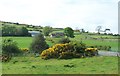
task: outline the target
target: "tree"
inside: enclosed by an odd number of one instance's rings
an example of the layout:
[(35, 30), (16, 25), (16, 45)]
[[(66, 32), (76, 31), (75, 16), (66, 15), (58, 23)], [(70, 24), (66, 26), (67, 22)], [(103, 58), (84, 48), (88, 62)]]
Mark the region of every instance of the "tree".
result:
[(29, 36), (30, 35), (26, 27), (21, 27), (21, 35), (24, 36)]
[(98, 31), (99, 34), (102, 28), (102, 26), (97, 26), (96, 31)]
[(5, 36), (14, 36), (15, 35), (16, 27), (14, 26), (10, 26), (6, 25), (2, 27), (2, 35)]
[(85, 33), (85, 30), (83, 29), (80, 30), (82, 31), (80, 32)]
[(49, 48), (49, 47), (45, 40), (44, 36), (40, 33), (39, 35), (36, 35), (33, 41), (30, 46), (30, 50), (34, 53), (40, 53), (44, 50), (48, 48)]
[(2, 36), (31, 36), (26, 27), (19, 27), (8, 25), (10, 26), (6, 25), (2, 27)]
[(67, 26), (64, 30), (64, 34), (65, 33), (67, 37), (69, 37), (73, 38), (74, 36), (74, 30), (72, 28), (68, 27)]
[(43, 32), (45, 36), (46, 36), (50, 35), (48, 34), (52, 32), (52, 27), (48, 26), (46, 26), (43, 28)]

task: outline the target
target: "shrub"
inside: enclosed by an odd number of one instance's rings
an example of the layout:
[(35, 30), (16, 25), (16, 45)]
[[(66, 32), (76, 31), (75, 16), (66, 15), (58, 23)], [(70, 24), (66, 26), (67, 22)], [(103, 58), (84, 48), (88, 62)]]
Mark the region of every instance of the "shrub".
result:
[[(50, 48), (43, 51), (40, 56), (41, 56), (42, 59), (56, 58), (63, 59), (77, 58), (83, 57), (85, 52), (85, 46), (86, 48), (85, 44), (81, 43), (74, 42), (76, 43), (70, 42), (72, 43), (58, 44), (57, 44)], [(87, 50), (86, 52), (88, 52)]]
[(16, 42), (15, 42), (11, 39), (5, 39), (4, 41), (3, 39), (2, 46), (2, 53), (8, 55), (16, 54), (21, 53), (19, 48), (18, 47)]
[(86, 48), (85, 51), (85, 55), (88, 56), (93, 56), (98, 55), (98, 49), (96, 48)]
[(71, 52), (73, 50), (70, 49), (70, 45), (66, 43), (67, 44), (57, 44), (55, 45), (51, 48), (47, 49), (42, 52), (40, 56), (42, 56), (40, 57), (44, 59), (55, 58), (62, 58), (60, 57), (63, 52)]
[(28, 52), (30, 50), (27, 48), (21, 48), (20, 50), (24, 52)]
[(59, 41), (59, 43), (66, 44), (64, 43), (69, 43), (70, 42), (69, 38), (61, 38)]
[(79, 42), (73, 41), (75, 42), (70, 42), (70, 45), (73, 46), (74, 52), (79, 53), (83, 53), (86, 47), (86, 45), (84, 43), (80, 42)]
[(69, 43), (61, 44), (57, 44), (48, 49), (44, 50), (41, 54), (42, 55), (40, 55), (42, 59), (48, 59), (53, 58), (66, 59), (75, 58), (79, 58), (89, 56), (89, 57), (93, 56), (98, 55), (98, 49), (96, 48), (86, 48), (85, 44), (76, 42), (71, 42)]
[(47, 59), (56, 57), (57, 53), (55, 52), (53, 48), (49, 48), (49, 49), (44, 50), (41, 54), (42, 59)]
[(64, 52), (60, 53), (60, 54), (59, 58), (62, 59), (69, 59), (74, 57), (73, 53), (68, 51), (69, 52)]
[(105, 46), (99, 45), (101, 46), (95, 45), (96, 46), (92, 45), (94, 46), (87, 46), (93, 48), (97, 48), (99, 50), (103, 50), (110, 51), (111, 50), (111, 46)]
[(30, 46), (30, 51), (32, 51), (34, 53), (40, 53), (44, 50), (48, 48), (49, 48), (49, 47), (45, 40), (44, 36), (40, 33), (39, 35), (36, 35), (31, 45)]
[(108, 46), (106, 50), (109, 51), (111, 51), (111, 46)]

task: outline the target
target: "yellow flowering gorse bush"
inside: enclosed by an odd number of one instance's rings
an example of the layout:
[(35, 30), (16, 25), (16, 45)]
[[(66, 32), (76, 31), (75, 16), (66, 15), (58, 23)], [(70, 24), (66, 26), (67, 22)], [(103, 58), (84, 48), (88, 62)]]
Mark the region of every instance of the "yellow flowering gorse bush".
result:
[(94, 51), (92, 52), (99, 50), (96, 48), (86, 48), (85, 51)]
[(90, 55), (94, 55), (93, 56), (97, 53), (97, 48), (82, 48), (81, 50), (81, 45), (76, 47), (76, 45), (73, 45), (69, 43), (64, 43), (66, 44), (57, 44), (52, 47), (47, 49), (43, 51), (40, 55), (42, 59), (57, 58), (63, 59), (68, 58), (73, 58), (77, 57), (75, 58), (88, 56)]
[(64, 53), (69, 51), (70, 53), (70, 44), (66, 43), (67, 44), (57, 44), (55, 45), (51, 48), (47, 49), (42, 52), (40, 56), (44, 59), (53, 58), (58, 58), (64, 54)]

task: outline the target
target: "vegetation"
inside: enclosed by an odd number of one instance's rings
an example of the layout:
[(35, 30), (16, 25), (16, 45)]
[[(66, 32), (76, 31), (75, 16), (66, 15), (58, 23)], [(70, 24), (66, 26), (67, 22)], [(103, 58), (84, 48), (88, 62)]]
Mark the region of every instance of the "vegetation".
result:
[(17, 45), (16, 42), (15, 42), (11, 39), (5, 39), (4, 41), (3, 39), (2, 46), (2, 53), (8, 55), (16, 54), (20, 53), (20, 50)]
[(77, 58), (89, 56), (93, 56), (98, 55), (95, 53), (98, 53), (97, 49), (94, 50), (94, 49), (85, 50), (86, 46), (85, 48), (85, 44), (81, 43), (77, 43), (75, 42), (73, 43), (59, 44), (57, 44), (50, 48), (45, 50), (41, 53), (41, 58), (44, 59), (57, 58), (62, 59)]
[[(8, 22), (1, 22), (0, 20), (0, 30), (2, 30), (3, 36), (8, 36), (6, 37), (0, 37), (3, 38), (2, 46), (2, 50), (4, 55), (0, 56), (3, 62), (3, 67), (2, 70), (3, 74), (31, 74), (29, 73), (36, 74), (117, 74), (118, 72), (118, 62), (117, 57), (113, 57), (97, 56), (95, 56), (99, 54), (97, 50), (118, 51), (118, 43), (119, 35), (117, 34), (107, 34), (106, 31), (110, 31), (110, 29), (105, 29), (105, 34), (100, 34), (102, 26), (99, 26), (95, 29), (97, 30), (99, 34), (95, 33), (85, 32), (85, 30), (84, 29), (78, 30), (74, 30), (70, 27), (64, 28), (66, 29), (60, 28), (53, 28), (49, 26), (47, 26), (43, 28), (42, 26), (38, 26), (23, 24)], [(42, 32), (34, 37), (23, 37), (26, 36), (30, 36), (30, 35), (27, 30), (40, 31)], [(9, 57), (9, 55), (14, 55), (17, 54), (17, 57), (13, 57)], [(61, 34), (66, 34), (67, 38), (63, 35)], [(23, 36), (21, 37), (12, 37), (14, 36)], [(57, 33), (58, 37), (55, 37)], [(50, 59), (48, 60), (43, 60), (45, 59)], [(4, 63), (5, 62), (6, 62), (9, 61), (8, 63)], [(36, 56), (40, 56), (41, 57), (36, 57)], [(51, 36), (49, 36), (50, 34), (51, 32)], [(20, 57), (18, 57), (19, 53)], [(34, 58), (34, 54), (36, 55)], [(18, 42), (18, 47), (17, 45)]]
[(73, 38), (74, 36), (74, 30), (72, 28), (68, 27), (67, 26), (64, 30), (64, 34), (65, 33), (67, 37), (69, 37)]
[(49, 47), (45, 40), (43, 35), (41, 33), (38, 35), (36, 35), (34, 39), (33, 40), (33, 41), (30, 46), (30, 50), (34, 53), (41, 53), (41, 52)]
[(52, 31), (52, 27), (48, 26), (46, 26), (43, 28), (43, 32), (45, 36), (49, 36), (49, 35)]
[(5, 74), (118, 74), (118, 57), (109, 57), (99, 56), (97, 57), (85, 58), (69, 59), (66, 60), (64, 59), (59, 60), (55, 59), (44, 60), (39, 57), (35, 58), (36, 57), (13, 57), (10, 62), (6, 63), (3, 63), (2, 66), (2, 73)]
[(29, 48), (31, 43), (32, 43), (33, 37), (12, 37), (8, 36), (10, 37), (6, 36), (8, 37), (1, 37), (3, 41), (5, 39), (9, 39), (9, 38), (15, 41), (17, 44), (19, 48)]
[(68, 38), (62, 38), (57, 42), (59, 43), (66, 44), (64, 43), (69, 43), (70, 41), (70, 39)]
[(30, 32), (29, 34), (27, 28), (23, 27), (18, 27), (9, 25), (8, 27), (8, 25), (4, 25), (2, 28), (2, 36), (31, 36)]
[[(118, 37), (114, 36), (106, 35), (108, 36), (104, 35), (88, 35), (87, 33), (87, 37), (86, 39), (86, 35), (82, 34), (78, 34), (80, 35), (75, 35), (75, 37), (73, 38), (69, 38), (71, 42), (72, 41), (77, 41), (78, 42), (82, 40), (82, 42), (86, 44), (86, 46), (91, 47), (91, 46), (95, 46), (99, 47), (98, 50), (100, 47), (101, 45), (102, 47), (101, 46), (102, 49), (101, 50), (105, 48), (106, 47), (112, 46), (111, 47), (111, 51), (118, 51)], [(18, 47), (21, 48), (29, 48), (31, 43), (32, 43), (32, 41), (33, 37), (2, 37), (2, 39), (6, 39), (10, 38), (17, 42), (18, 43)], [(60, 39), (61, 41), (61, 38), (54, 38), (46, 37), (46, 41), (47, 43), (50, 47), (56, 44), (57, 42), (58, 44)], [(88, 37), (98, 38), (98, 39), (98, 40), (94, 40), (94, 39)], [(101, 39), (99, 39), (100, 37), (101, 38), (102, 36), (103, 40)], [(107, 36), (107, 40), (106, 38)]]

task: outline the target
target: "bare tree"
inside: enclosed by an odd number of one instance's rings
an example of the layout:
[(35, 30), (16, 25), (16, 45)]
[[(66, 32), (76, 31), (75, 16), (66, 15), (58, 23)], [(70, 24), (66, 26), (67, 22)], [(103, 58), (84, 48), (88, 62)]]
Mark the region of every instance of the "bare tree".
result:
[(99, 34), (102, 28), (102, 26), (97, 26), (96, 28), (96, 32), (97, 30)]

